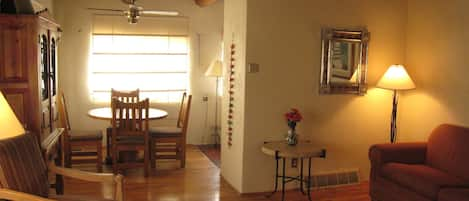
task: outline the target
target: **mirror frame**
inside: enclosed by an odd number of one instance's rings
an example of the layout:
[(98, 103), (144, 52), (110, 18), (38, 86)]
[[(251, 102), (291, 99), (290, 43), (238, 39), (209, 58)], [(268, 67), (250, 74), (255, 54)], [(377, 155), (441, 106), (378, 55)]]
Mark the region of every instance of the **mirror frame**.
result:
[[(367, 81), (366, 83), (368, 52), (368, 43), (371, 35), (365, 27), (348, 29), (344, 28), (329, 28), (327, 27), (322, 29), (322, 50), (321, 59), (320, 88), (319, 90), (320, 94), (351, 94), (364, 95), (367, 90)], [(332, 63), (331, 61), (332, 43), (337, 41), (341, 42), (358, 43), (360, 44), (360, 49), (359, 60), (357, 70), (357, 82), (353, 83), (337, 83), (331, 82), (331, 73)]]

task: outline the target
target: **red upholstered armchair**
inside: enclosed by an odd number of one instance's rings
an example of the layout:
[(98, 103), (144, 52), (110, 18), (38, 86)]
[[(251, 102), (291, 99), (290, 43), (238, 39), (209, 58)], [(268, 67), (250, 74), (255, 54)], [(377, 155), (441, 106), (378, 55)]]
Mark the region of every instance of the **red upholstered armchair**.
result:
[(469, 201), (469, 128), (447, 124), (443, 124), (433, 130), (427, 143), (409, 143), (383, 144), (373, 145), (369, 151), (369, 157), (371, 164), (370, 187), (370, 197), (374, 201)]

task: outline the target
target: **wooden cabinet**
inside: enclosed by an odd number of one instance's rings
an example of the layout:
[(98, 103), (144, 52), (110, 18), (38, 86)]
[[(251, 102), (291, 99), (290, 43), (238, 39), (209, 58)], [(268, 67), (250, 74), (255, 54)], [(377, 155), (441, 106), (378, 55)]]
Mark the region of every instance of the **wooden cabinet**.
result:
[(23, 124), (27, 130), (37, 134), (41, 140), (48, 136), (56, 127), (57, 118), (56, 101), (56, 96), (58, 91), (57, 50), (57, 46), (60, 36), (59, 25), (51, 20), (41, 16), (33, 15), (0, 15), (0, 89), (15, 112), (18, 118)]

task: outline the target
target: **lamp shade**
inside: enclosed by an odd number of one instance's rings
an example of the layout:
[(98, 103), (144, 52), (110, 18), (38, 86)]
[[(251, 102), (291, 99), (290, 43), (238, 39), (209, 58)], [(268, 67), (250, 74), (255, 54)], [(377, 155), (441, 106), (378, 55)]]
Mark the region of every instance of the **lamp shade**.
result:
[(222, 62), (220, 60), (216, 60), (212, 62), (205, 73), (206, 76), (213, 77), (221, 77), (223, 74), (222, 70), (223, 66)]
[(0, 91), (0, 139), (3, 139), (12, 137), (20, 135), (25, 133), (25, 131), (23, 127), (10, 107), (8, 103), (2, 93)]
[(416, 87), (414, 83), (408, 74), (403, 65), (393, 65), (388, 68), (388, 69), (378, 82), (377, 87), (385, 89), (398, 90), (405, 90), (417, 88)]

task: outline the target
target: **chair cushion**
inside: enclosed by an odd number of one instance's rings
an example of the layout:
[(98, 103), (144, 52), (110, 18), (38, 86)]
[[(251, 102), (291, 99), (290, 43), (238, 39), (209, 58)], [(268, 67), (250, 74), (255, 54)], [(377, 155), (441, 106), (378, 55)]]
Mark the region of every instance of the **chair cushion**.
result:
[(469, 201), (469, 188), (443, 188), (445, 189), (441, 189), (438, 196), (438, 201)]
[(70, 141), (95, 141), (102, 140), (102, 131), (98, 130), (87, 131), (77, 130), (71, 130), (69, 131), (70, 137)]
[(181, 135), (182, 133), (182, 128), (176, 127), (165, 127), (161, 126), (163, 127), (151, 127), (149, 130), (150, 136), (153, 137), (176, 137)]
[(42, 156), (40, 148), (38, 143), (36, 137), (31, 134), (25, 134), (16, 137), (0, 140), (0, 186), (6, 188), (43, 197), (47, 197), (49, 192), (49, 186), (47, 168)]
[(469, 142), (469, 128), (446, 124), (443, 124), (434, 129), (428, 141), (427, 150), (426, 161), (429, 166), (439, 169), (453, 175), (469, 180), (469, 160), (466, 158), (469, 154), (469, 146), (467, 146), (467, 142)]
[(439, 170), (423, 165), (414, 165), (398, 163), (388, 163), (383, 165), (381, 169), (381, 175), (389, 180), (394, 182), (404, 187), (408, 188), (417, 193), (436, 201), (440, 188), (445, 187), (461, 187), (468, 186), (468, 182)]

